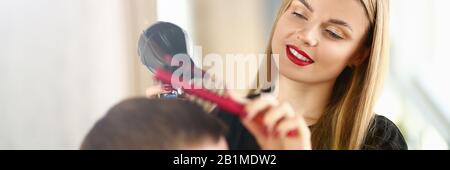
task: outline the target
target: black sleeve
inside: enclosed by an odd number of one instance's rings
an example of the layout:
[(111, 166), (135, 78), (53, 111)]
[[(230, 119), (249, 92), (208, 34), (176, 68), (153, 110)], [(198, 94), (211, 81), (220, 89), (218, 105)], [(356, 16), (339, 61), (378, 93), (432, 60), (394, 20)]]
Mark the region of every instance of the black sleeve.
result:
[[(397, 126), (391, 121), (385, 117), (377, 115), (371, 125), (371, 127), (366, 137), (366, 139), (361, 149), (364, 150), (407, 150), (408, 148), (403, 136)], [(216, 108), (212, 113), (219, 117), (224, 123), (228, 126), (229, 130), (226, 136), (226, 139), (230, 150), (261, 150), (255, 139), (251, 134), (242, 124), (238, 117), (231, 114), (220, 109)]]
[(362, 147), (363, 150), (407, 150), (408, 148), (404, 138), (398, 127), (390, 120), (383, 116), (376, 115), (370, 127), (363, 146)]

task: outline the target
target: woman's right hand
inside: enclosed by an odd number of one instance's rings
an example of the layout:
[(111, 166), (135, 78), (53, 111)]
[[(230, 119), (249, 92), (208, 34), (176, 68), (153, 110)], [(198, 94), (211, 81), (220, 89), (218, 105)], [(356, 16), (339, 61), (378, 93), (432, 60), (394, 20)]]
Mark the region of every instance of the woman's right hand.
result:
[[(312, 149), (311, 144), (311, 133), (302, 115), (295, 113), (293, 107), (288, 103), (281, 103), (273, 97), (268, 96), (266, 97), (260, 97), (249, 102), (245, 106), (246, 111), (249, 115), (241, 120), (243, 124), (255, 138), (262, 149), (275, 150), (308, 150)], [(291, 136), (288, 135), (291, 130), (297, 130), (297, 136)]]

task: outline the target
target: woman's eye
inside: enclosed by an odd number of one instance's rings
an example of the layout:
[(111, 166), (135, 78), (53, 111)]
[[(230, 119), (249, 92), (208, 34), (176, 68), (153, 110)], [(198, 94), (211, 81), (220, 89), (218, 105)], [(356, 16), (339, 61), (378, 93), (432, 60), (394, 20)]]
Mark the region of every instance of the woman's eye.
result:
[(327, 29), (326, 32), (333, 38), (338, 40), (342, 40), (343, 38), (343, 37), (336, 33), (332, 31)]
[(299, 17), (305, 20), (308, 20), (308, 18), (307, 18), (303, 15), (299, 13), (295, 12), (292, 13), (292, 14), (297, 17)]

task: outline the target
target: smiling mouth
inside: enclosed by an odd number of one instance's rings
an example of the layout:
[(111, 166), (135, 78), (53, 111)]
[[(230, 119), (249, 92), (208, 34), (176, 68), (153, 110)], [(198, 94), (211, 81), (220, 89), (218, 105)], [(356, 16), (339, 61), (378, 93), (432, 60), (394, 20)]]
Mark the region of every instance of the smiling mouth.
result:
[(288, 58), (295, 64), (302, 67), (310, 65), (314, 63), (315, 63), (315, 61), (311, 59), (311, 57), (305, 52), (301, 50), (297, 47), (293, 45), (287, 45), (286, 48), (286, 53)]

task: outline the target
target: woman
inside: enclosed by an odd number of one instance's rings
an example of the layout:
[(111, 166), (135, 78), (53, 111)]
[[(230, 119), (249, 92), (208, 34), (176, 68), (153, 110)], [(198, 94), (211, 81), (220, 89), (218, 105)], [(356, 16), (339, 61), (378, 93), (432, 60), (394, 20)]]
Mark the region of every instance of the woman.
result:
[[(388, 34), (388, 0), (283, 0), (282, 4), (275, 23), (267, 50), (268, 57), (272, 54), (279, 54), (279, 74), (278, 95), (274, 97), (258, 95), (252, 96), (253, 100), (245, 104), (249, 116), (242, 120), (218, 109), (214, 110), (231, 128), (227, 138), (230, 149), (408, 149), (399, 129), (385, 117), (374, 115), (373, 108), (377, 93), (382, 82), (384, 69), (387, 65), (389, 45)], [(300, 134), (295, 137), (288, 137), (288, 130), (297, 129)], [(262, 116), (262, 125), (252, 120), (256, 116)], [(158, 93), (154, 89), (150, 94)]]

